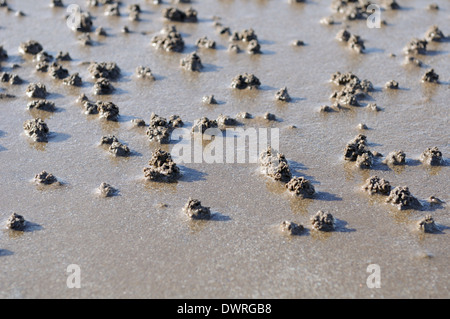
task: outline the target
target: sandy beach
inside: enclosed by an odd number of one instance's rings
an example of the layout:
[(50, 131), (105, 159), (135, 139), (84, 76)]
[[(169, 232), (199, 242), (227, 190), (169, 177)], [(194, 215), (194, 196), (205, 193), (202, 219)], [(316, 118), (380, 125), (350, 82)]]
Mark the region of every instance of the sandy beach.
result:
[[(19, 75), (23, 84), (0, 83), (0, 266), (0, 298), (401, 298), (449, 298), (450, 189), (449, 166), (450, 4), (447, 0), (434, 0), (440, 10), (428, 10), (429, 0), (398, 0), (400, 10), (382, 9), (380, 28), (368, 28), (365, 19), (346, 20), (332, 11), (331, 1), (308, 0), (304, 3), (265, 0), (193, 1), (189, 4), (172, 4), (169, 0), (157, 5), (144, 0), (122, 1), (120, 16), (105, 16), (105, 5), (89, 8), (84, 0), (64, 0), (65, 7), (49, 7), (50, 1), (7, 1), (11, 10), (0, 6), (0, 42), (9, 57), (0, 62), (0, 71)], [(188, 131), (199, 118), (217, 119), (220, 113), (234, 118), (240, 112), (248, 112), (254, 117), (239, 120), (241, 128), (279, 128), (279, 151), (285, 155), (292, 174), (309, 180), (316, 190), (313, 198), (297, 198), (288, 193), (284, 184), (261, 174), (259, 163), (177, 163), (182, 175), (175, 184), (145, 180), (143, 171), (157, 147), (170, 152), (174, 145), (149, 141), (145, 127), (135, 127), (131, 120), (142, 119), (148, 124), (152, 112), (167, 119), (172, 115), (179, 115)], [(373, 83), (373, 91), (358, 99), (360, 106), (345, 106), (332, 112), (320, 112), (321, 106), (334, 104), (329, 95), (341, 88), (330, 81), (333, 72), (350, 72)], [(73, 60), (57, 62), (71, 74), (80, 73), (82, 87), (70, 86), (44, 72), (36, 71), (35, 55), (18, 53), (22, 42), (36, 40), (54, 58), (59, 51), (68, 52)], [(368, 178), (375, 175), (388, 180), (393, 187), (406, 185), (423, 207), (401, 210), (386, 202), (386, 195), (369, 195), (362, 187)], [(114, 62), (121, 68), (120, 77), (109, 81), (115, 90), (107, 95), (94, 95), (95, 80), (88, 69), (91, 62)], [(360, 133), (367, 137), (367, 148), (384, 156), (374, 158), (372, 167), (363, 170), (344, 158), (345, 146)], [(92, 45), (83, 45), (76, 39), (82, 34), (67, 27), (68, 5), (76, 4), (93, 16)], [(426, 54), (416, 54), (423, 66), (405, 63), (404, 47), (414, 38), (422, 39), (430, 26), (437, 25), (448, 38), (428, 42)], [(230, 34), (220, 34), (217, 22), (235, 32), (253, 28), (261, 48), (261, 54), (246, 53), (247, 42), (235, 42), (243, 51), (239, 53), (228, 52)], [(117, 121), (107, 121), (96, 115), (86, 115), (82, 104), (75, 101), (83, 93), (92, 101), (112, 102), (121, 109)], [(167, 52), (151, 45), (152, 38), (173, 24), (186, 43), (182, 52)], [(57, 107), (52, 112), (26, 108), (31, 99), (25, 93), (29, 84), (44, 83), (49, 95), (45, 98)], [(50, 130), (47, 143), (35, 142), (24, 132), (23, 122), (40, 117)], [(174, 22), (164, 18), (161, 11), (172, 6), (185, 10), (192, 6), (198, 13), (198, 22)], [(211, 208), (211, 220), (191, 220), (182, 210), (190, 197)], [(331, 233), (314, 230), (309, 219), (320, 210), (333, 214), (336, 228)], [(130, 156), (116, 157), (99, 143), (104, 135), (114, 135), (130, 149)], [(230, 87), (234, 76), (251, 72), (262, 82), (258, 89), (241, 90)], [(335, 38), (342, 28), (364, 39), (365, 50), (360, 54)], [(420, 155), (429, 147), (437, 147), (444, 157), (440, 165), (432, 166), (420, 162)], [(196, 51), (204, 67), (197, 73), (180, 68), (180, 60)], [(67, 288), (68, 266), (74, 264), (81, 268), (81, 289)], [(7, 230), (5, 224), (13, 212), (22, 215), (28, 223), (24, 231)], [(381, 289), (367, 287), (368, 265), (380, 265)], [(32, 178), (44, 170), (55, 175), (62, 185), (36, 185)], [(390, 152), (399, 150), (407, 154), (404, 165), (387, 166), (381, 162)], [(290, 236), (280, 231), (280, 224), (287, 219), (305, 227), (300, 236)], [(427, 234), (419, 230), (416, 223), (427, 215), (432, 215), (439, 231)], [(113, 197), (101, 199), (95, 191), (104, 181), (118, 190)], [(204, 36), (216, 42), (216, 49), (196, 48), (196, 40)], [(140, 4), (140, 21), (129, 20), (127, 5)], [(135, 71), (138, 66), (150, 67), (154, 80), (138, 78)], [(422, 77), (431, 67), (439, 76), (439, 83), (422, 82)], [(286, 86), (292, 101), (275, 101), (275, 93)], [(213, 94), (218, 104), (204, 104), (201, 98)], [(392, 79), (399, 83), (399, 89), (386, 89), (384, 84)], [(319, 22), (322, 18), (333, 16), (336, 22), (330, 26)], [(263, 118), (267, 111), (277, 116), (273, 122)], [(99, 36), (94, 32), (101, 25), (108, 36)], [(444, 202), (436, 205), (428, 201), (432, 195)], [(368, 109), (368, 103), (377, 103), (378, 111)], [(293, 46), (293, 40), (302, 40), (305, 45)], [(364, 131), (357, 127), (360, 122), (368, 126)], [(126, 25), (130, 32), (121, 32)]]

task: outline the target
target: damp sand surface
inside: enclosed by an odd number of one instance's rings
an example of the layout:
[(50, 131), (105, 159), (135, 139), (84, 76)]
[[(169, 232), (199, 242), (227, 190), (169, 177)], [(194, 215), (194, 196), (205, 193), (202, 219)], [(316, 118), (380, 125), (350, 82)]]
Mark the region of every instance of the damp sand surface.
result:
[[(440, 11), (427, 11), (428, 0), (400, 1), (401, 10), (381, 12), (388, 25), (369, 30), (363, 20), (325, 26), (318, 21), (332, 13), (328, 3), (313, 1), (290, 4), (286, 1), (197, 1), (192, 4), (198, 12), (198, 23), (166, 22), (160, 11), (169, 5), (156, 6), (141, 0), (141, 22), (128, 21), (125, 6), (121, 7), (122, 17), (104, 17), (103, 7), (91, 8), (95, 27), (102, 26), (109, 36), (99, 37), (92, 33), (93, 46), (81, 46), (76, 39), (80, 35), (68, 29), (64, 21), (65, 9), (48, 7), (46, 1), (9, 1), (10, 8), (26, 13), (22, 18), (0, 8), (0, 39), (10, 58), (2, 63), (2, 71), (18, 74), (25, 82), (21, 85), (1, 84), (1, 91), (18, 97), (0, 100), (0, 215), (3, 224), (14, 211), (33, 224), (25, 233), (0, 230), (0, 298), (64, 297), (173, 298), (449, 298), (450, 212), (446, 205), (401, 211), (384, 202), (385, 196), (369, 196), (360, 188), (369, 176), (378, 175), (396, 186), (408, 186), (412, 194), (422, 201), (433, 195), (449, 204), (449, 127), (448, 96), (450, 81), (450, 42), (429, 43), (427, 55), (418, 56), (424, 67), (404, 66), (403, 47), (414, 37), (422, 38), (429, 27), (436, 24), (448, 35), (449, 1), (436, 0)], [(164, 117), (179, 114), (189, 129), (198, 117), (216, 118), (221, 114), (233, 116), (245, 110), (256, 118), (244, 120), (245, 127), (280, 128), (280, 151), (286, 155), (294, 176), (303, 176), (312, 182), (317, 193), (315, 199), (297, 199), (287, 195), (285, 186), (258, 173), (258, 164), (179, 164), (183, 177), (175, 184), (145, 182), (142, 171), (158, 144), (148, 142), (144, 128), (134, 127), (130, 121), (138, 117), (148, 121), (152, 112)], [(317, 112), (336, 88), (328, 79), (335, 71), (351, 72), (373, 83), (375, 90), (364, 104), (376, 102), (382, 111), (373, 113), (362, 106), (325, 114)], [(78, 72), (83, 80), (82, 88), (70, 87), (44, 73), (34, 72), (35, 62), (18, 54), (18, 45), (33, 38), (55, 57), (59, 51), (68, 51), (74, 61), (61, 63), (71, 74)], [(406, 166), (390, 167), (376, 162), (373, 168), (362, 170), (343, 160), (344, 146), (360, 132), (356, 125), (365, 122), (368, 147), (385, 155), (401, 148), (406, 154)], [(254, 28), (263, 54), (249, 55), (241, 43), (241, 54), (227, 53), (228, 37), (216, 33), (212, 17), (220, 15), (222, 24), (236, 31)], [(87, 69), (89, 61), (118, 63), (123, 75), (112, 83), (116, 90), (109, 96), (93, 96), (93, 81)], [(119, 122), (100, 121), (97, 116), (87, 116), (75, 99), (83, 92), (91, 99), (113, 101), (120, 109)], [(183, 53), (168, 53), (150, 46), (152, 36), (167, 25), (174, 24), (186, 43)], [(44, 82), (58, 111), (48, 112), (25, 108), (30, 99), (24, 95), (28, 83)], [(216, 41), (216, 50), (198, 49), (203, 65), (201, 72), (187, 72), (179, 67), (180, 59), (196, 50), (195, 41), (204, 36)], [(34, 143), (23, 134), (23, 122), (34, 117), (43, 118), (50, 128), (48, 143)], [(97, 145), (103, 135), (115, 135), (130, 147), (133, 156), (117, 159)], [(343, 26), (365, 39), (366, 54), (357, 54), (334, 39)], [(213, 214), (210, 220), (189, 220), (182, 210), (189, 197), (198, 198)], [(336, 219), (336, 232), (312, 232), (309, 220), (319, 210), (330, 212)], [(443, 152), (447, 165), (425, 168), (418, 160), (422, 151), (435, 145)], [(234, 76), (248, 72), (262, 80), (259, 90), (234, 90), (229, 87)], [(416, 231), (416, 222), (430, 213), (442, 230), (439, 234), (422, 234)], [(56, 187), (36, 187), (31, 178), (43, 170), (53, 173), (62, 184)], [(286, 219), (308, 227), (302, 236), (287, 237), (279, 232), (279, 224)], [(67, 289), (67, 268), (71, 263), (81, 266), (81, 289)], [(381, 266), (381, 289), (369, 289), (366, 284), (369, 264)], [(120, 195), (105, 199), (96, 197), (95, 189), (105, 180), (120, 191)], [(139, 65), (149, 66), (156, 81), (144, 81), (133, 74)], [(420, 78), (431, 66), (440, 76), (440, 84), (422, 83)], [(276, 91), (286, 86), (292, 99), (289, 103), (274, 101)], [(384, 84), (392, 79), (399, 82), (400, 90), (384, 90)], [(214, 94), (218, 105), (203, 105), (202, 96)], [(275, 114), (278, 120), (269, 122), (259, 119), (266, 111)], [(293, 48), (291, 41), (301, 38), (305, 45)], [(120, 31), (125, 24), (132, 32), (124, 34)], [(83, 8), (86, 1), (73, 1)], [(10, 69), (15, 62), (22, 67)]]

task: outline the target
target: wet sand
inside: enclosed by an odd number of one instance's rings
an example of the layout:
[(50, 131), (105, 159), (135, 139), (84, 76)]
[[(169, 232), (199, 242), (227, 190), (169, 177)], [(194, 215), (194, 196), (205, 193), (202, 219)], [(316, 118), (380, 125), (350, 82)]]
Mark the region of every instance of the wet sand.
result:
[[(429, 27), (436, 24), (448, 35), (449, 1), (437, 0), (440, 11), (427, 11), (428, 0), (398, 1), (403, 10), (381, 12), (388, 24), (380, 29), (368, 29), (364, 21), (346, 22), (350, 30), (365, 39), (366, 54), (356, 54), (334, 39), (345, 24), (323, 26), (318, 21), (332, 13), (328, 0), (291, 4), (286, 1), (196, 1), (192, 4), (199, 14), (199, 23), (170, 23), (162, 19), (161, 7), (137, 0), (143, 10), (140, 23), (128, 21), (126, 6), (121, 7), (122, 17), (105, 17), (102, 7), (91, 8), (95, 27), (103, 26), (110, 36), (103, 38), (92, 35), (94, 46), (85, 48), (76, 42), (77, 34), (65, 25), (65, 9), (49, 8), (46, 1), (7, 1), (11, 7), (27, 14), (21, 18), (0, 8), (0, 42), (11, 57), (2, 63), (2, 71), (16, 73), (26, 82), (21, 85), (1, 84), (1, 93), (15, 94), (17, 98), (0, 100), (0, 217), (3, 223), (13, 211), (34, 224), (24, 233), (0, 230), (0, 298), (78, 298), (82, 297), (145, 298), (449, 298), (450, 216), (448, 206), (401, 211), (385, 203), (382, 196), (369, 196), (360, 189), (368, 177), (378, 174), (396, 186), (406, 185), (423, 203), (431, 194), (449, 203), (449, 124), (448, 95), (450, 82), (449, 41), (428, 44), (429, 54), (419, 57), (427, 67), (404, 66), (402, 48), (414, 37), (422, 38)], [(180, 115), (188, 128), (200, 117), (216, 118), (220, 113), (232, 116), (244, 110), (256, 116), (274, 112), (280, 121), (245, 120), (245, 127), (280, 127), (280, 151), (284, 153), (295, 176), (303, 176), (312, 181), (317, 193), (316, 199), (294, 199), (286, 194), (284, 186), (261, 175), (256, 164), (180, 164), (183, 177), (175, 184), (144, 182), (142, 171), (158, 144), (148, 142), (144, 128), (133, 128), (129, 120), (142, 117), (147, 122), (152, 111), (161, 116)], [(328, 81), (335, 71), (351, 72), (373, 83), (376, 90), (370, 96), (383, 110), (375, 113), (361, 107), (320, 115), (319, 106), (331, 103), (328, 98), (336, 87)], [(74, 61), (61, 63), (71, 73), (80, 72), (84, 85), (73, 89), (34, 70), (35, 62), (18, 54), (18, 46), (33, 38), (55, 57), (58, 51), (68, 51)], [(384, 155), (401, 148), (406, 154), (408, 165), (392, 168), (377, 163), (371, 170), (361, 170), (343, 159), (344, 146), (360, 132), (356, 125), (365, 123), (369, 148)], [(216, 34), (212, 17), (220, 15), (222, 23), (235, 31), (253, 27), (261, 44), (262, 55), (228, 54), (228, 37)], [(89, 75), (85, 61), (116, 62), (122, 70), (122, 77), (112, 83), (116, 89), (113, 95), (93, 97), (93, 81)], [(276, 229), (283, 220), (291, 220), (310, 228), (309, 219), (319, 210), (330, 211), (338, 220), (337, 232), (323, 233), (308, 231), (302, 236), (286, 237)], [(75, 99), (84, 92), (92, 99), (112, 101), (121, 109), (118, 123), (100, 121), (96, 116), (87, 116)], [(149, 41), (164, 25), (175, 24), (186, 42), (184, 53), (168, 53), (154, 49)], [(44, 83), (58, 109), (55, 113), (27, 110), (26, 86), (37, 81)], [(184, 71), (179, 65), (180, 58), (195, 50), (195, 41), (205, 35), (217, 42), (217, 50), (198, 50), (205, 68), (200, 73)], [(32, 143), (23, 133), (23, 122), (37, 116), (44, 118), (51, 131), (48, 144)], [(190, 197), (197, 198), (217, 214), (211, 221), (189, 221), (181, 210)], [(114, 134), (134, 151), (130, 158), (115, 158), (98, 145), (102, 135)], [(260, 90), (239, 91), (229, 88), (233, 77), (244, 72), (254, 73), (262, 82)], [(426, 168), (418, 160), (421, 152), (436, 145), (447, 159), (444, 166)], [(443, 231), (438, 234), (422, 234), (415, 231), (416, 221), (431, 213)], [(63, 183), (62, 187), (36, 187), (31, 179), (43, 169), (54, 174)], [(66, 267), (72, 263), (81, 266), (81, 289), (68, 289)], [(366, 285), (368, 264), (381, 265), (381, 289), (369, 289)], [(104, 181), (121, 191), (118, 196), (105, 199), (96, 197), (95, 190)], [(134, 72), (138, 65), (149, 66), (156, 79), (153, 83), (137, 79)], [(440, 75), (441, 84), (421, 84), (421, 76), (431, 67)], [(275, 92), (286, 85), (293, 101), (287, 104), (274, 101)], [(214, 94), (219, 105), (202, 105), (202, 96)], [(383, 85), (392, 78), (400, 83), (400, 89), (387, 91)], [(301, 39), (307, 45), (293, 48), (292, 40)], [(132, 32), (124, 35), (120, 30), (126, 24)], [(21, 63), (21, 68), (10, 70), (13, 63)], [(85, 8), (85, 1), (72, 1)]]

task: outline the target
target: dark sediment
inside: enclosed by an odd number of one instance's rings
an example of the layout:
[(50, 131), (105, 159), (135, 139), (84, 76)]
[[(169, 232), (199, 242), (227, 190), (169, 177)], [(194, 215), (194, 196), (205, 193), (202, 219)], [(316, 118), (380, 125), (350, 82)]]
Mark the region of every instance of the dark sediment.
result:
[(233, 118), (229, 116), (220, 114), (217, 119), (216, 121), (218, 126), (221, 127), (230, 126), (234, 126), (238, 124), (236, 120), (236, 119)]
[(400, 5), (395, 1), (397, 0), (383, 0), (382, 3), (382, 4), (385, 9), (396, 10), (400, 9)]
[(234, 32), (232, 35), (230, 40), (234, 41), (238, 41), (249, 42), (253, 40), (258, 40), (258, 38), (254, 30), (252, 28), (250, 29), (245, 29), (239, 32)]
[(59, 51), (55, 59), (58, 61), (71, 61), (72, 59), (69, 53), (67, 52), (65, 52)]
[(348, 143), (345, 149), (344, 154), (344, 159), (348, 161), (356, 161), (356, 166), (360, 168), (365, 169), (371, 168), (373, 164), (373, 155), (370, 150), (368, 150), (366, 143), (366, 135), (359, 134), (354, 140)]
[(294, 236), (299, 235), (303, 233), (304, 229), (303, 225), (294, 223), (295, 222), (287, 221), (283, 221), (280, 226), (281, 231), (284, 233)]
[(214, 104), (218, 104), (214, 96), (215, 95), (209, 95), (207, 96), (203, 96), (202, 101), (205, 104), (213, 105)]
[(48, 72), (48, 70), (49, 66), (50, 66), (48, 62), (44, 61), (37, 63), (36, 66), (36, 71), (46, 73), (44, 72)]
[(112, 94), (114, 90), (115, 90), (110, 81), (106, 78), (98, 78), (95, 83), (94, 86), (94, 94), (97, 95), (107, 95)]
[(263, 118), (268, 121), (277, 121), (276, 115), (269, 112), (265, 112), (267, 113), (264, 113)]
[(366, 93), (373, 91), (373, 85), (370, 80), (365, 79), (361, 80), (358, 76), (350, 72), (342, 73), (338, 71), (332, 74), (330, 80), (337, 85), (342, 86), (349, 92), (353, 94), (357, 94)]
[(410, 64), (420, 67), (422, 66), (422, 62), (420, 60), (413, 56), (408, 55), (408, 56), (405, 57), (405, 64)]
[(300, 40), (295, 40), (291, 42), (291, 45), (294, 46), (303, 46), (305, 45), (304, 41)]
[(399, 151), (394, 151), (389, 153), (383, 161), (384, 164), (391, 165), (405, 165), (406, 161), (406, 157), (405, 153), (401, 150), (397, 150)]
[[(258, 38), (254, 30), (252, 29), (245, 29), (240, 32), (233, 32), (231, 36), (230, 37), (230, 41), (238, 41), (247, 42), (247, 53), (252, 54), (258, 54), (262, 53), (261, 50), (261, 46), (258, 40)], [(235, 44), (231, 44), (229, 48), (229, 51), (238, 52), (240, 51), (239, 47)]]
[(78, 73), (75, 73), (62, 81), (66, 85), (70, 86), (81, 87), (82, 85), (82, 80)]
[(170, 143), (171, 134), (174, 129), (178, 127), (182, 127), (183, 123), (181, 119), (178, 115), (172, 115), (169, 120), (165, 118), (159, 116), (152, 112), (150, 119), (149, 126), (146, 133), (150, 141), (156, 141), (162, 144), (166, 144)]
[(92, 18), (90, 14), (86, 12), (81, 12), (80, 17), (80, 23), (76, 28), (77, 31), (84, 32), (90, 32), (92, 28), (93, 24)]
[(268, 149), (260, 154), (259, 160), (262, 172), (266, 175), (277, 181), (280, 181), (286, 183), (290, 181), (292, 177), (292, 173), (291, 173), (289, 165), (284, 155), (274, 150), (270, 147)]
[(339, 14), (343, 15), (345, 20), (358, 20), (367, 19), (370, 13), (367, 10), (370, 3), (369, 1), (365, 1), (343, 0), (333, 0), (331, 3), (331, 9), (335, 12)]
[(363, 123), (359, 123), (357, 127), (359, 130), (366, 130), (368, 129), (367, 125)]
[(281, 101), (285, 102), (289, 102), (291, 99), (290, 95), (288, 94), (287, 87), (283, 87), (277, 91), (275, 95), (275, 99)]
[(180, 33), (177, 31), (175, 26), (171, 26), (165, 28), (161, 30), (160, 35), (157, 35), (152, 38), (151, 43), (154, 46), (158, 49), (162, 49), (169, 52), (173, 51), (174, 52), (182, 52), (184, 48), (184, 42)]
[(13, 213), (8, 219), (6, 223), (6, 227), (9, 229), (20, 231), (24, 230), (25, 228), (26, 222), (23, 216)]
[(196, 41), (196, 45), (198, 48), (215, 49), (216, 47), (216, 42), (212, 40), (210, 40), (205, 36), (200, 38)]
[(138, 4), (131, 4), (127, 6), (127, 9), (129, 13), (129, 19), (133, 21), (137, 21), (139, 20), (139, 16), (142, 11), (140, 5)]
[(103, 183), (99, 186), (98, 191), (100, 195), (100, 196), (105, 198), (114, 196), (118, 191), (118, 190), (111, 186), (111, 185), (107, 183)]
[(435, 73), (434, 69), (430, 69), (423, 75), (422, 80), (422, 82), (437, 83), (439, 82), (439, 75), (436, 73)]
[(130, 155), (130, 151), (129, 147), (123, 144), (118, 141), (114, 141), (110, 146), (109, 148), (109, 152), (115, 156), (118, 157), (126, 157)]
[(42, 110), (46, 111), (51, 112), (55, 111), (56, 108), (55, 103), (52, 102), (47, 100), (36, 100), (32, 101), (27, 104), (27, 108), (31, 110), (32, 109)]
[(84, 46), (89, 46), (93, 45), (93, 42), (91, 38), (90, 34), (86, 33), (82, 33), (77, 39), (79, 44), (83, 45)]
[(371, 152), (366, 152), (362, 154), (357, 156), (356, 162), (356, 166), (362, 169), (370, 169), (373, 165), (373, 156)]
[(231, 87), (234, 88), (242, 90), (243, 89), (251, 89), (256, 88), (257, 90), (261, 84), (260, 80), (255, 76), (255, 75), (247, 73), (242, 74), (244, 75), (239, 75), (233, 78), (232, 80)]
[(164, 151), (159, 148), (152, 153), (152, 157), (149, 162), (150, 167), (144, 169), (144, 175), (147, 180), (157, 181), (162, 182), (174, 182), (180, 178), (181, 174), (179, 169), (175, 162), (172, 159), (170, 153)]
[(196, 199), (189, 198), (189, 199), (185, 206), (184, 207), (184, 211), (190, 218), (198, 220), (210, 219), (211, 217), (211, 212), (209, 207), (202, 206), (200, 201)]
[(399, 84), (398, 82), (394, 80), (392, 80), (388, 81), (385, 85), (385, 88), (388, 89), (397, 89), (399, 88)]
[(180, 62), (180, 66), (184, 69), (190, 71), (200, 71), (203, 67), (200, 57), (195, 53), (197, 52), (194, 52), (183, 58)]
[(412, 209), (418, 209), (422, 206), (418, 200), (411, 194), (408, 187), (404, 186), (405, 187), (397, 187), (392, 190), (391, 191), (387, 199), (386, 200), (387, 203), (391, 203), (392, 205), (397, 207), (399, 210)]
[(155, 80), (155, 79), (152, 73), (150, 68), (149, 67), (139, 66), (136, 69), (136, 76), (139, 78), (151, 80)]
[(89, 101), (88, 96), (87, 98), (86, 94), (82, 93), (83, 94), (80, 94), (76, 100), (76, 102), (82, 104), (87, 101)]
[(184, 22), (197, 22), (197, 11), (192, 8), (187, 9), (189, 10), (183, 11), (182, 10), (172, 7), (168, 7), (170, 8), (165, 8), (162, 13), (164, 18), (165, 18), (171, 21)]
[(214, 25), (218, 34), (223, 35), (231, 35), (231, 31), (229, 27), (224, 26), (219, 22), (215, 22)]
[(237, 53), (241, 52), (241, 51), (240, 47), (236, 44), (230, 44), (227, 50), (229, 50), (227, 51), (233, 53)]
[(88, 68), (88, 70), (93, 78), (97, 79), (100, 78), (106, 78), (112, 80), (116, 79), (120, 77), (121, 71), (117, 64), (113, 62), (104, 62), (100, 63), (92, 63)]
[(245, 112), (239, 112), (236, 116), (237, 118), (244, 119), (251, 119), (252, 117), (253, 116), (249, 113), (244, 111)]
[(428, 44), (427, 40), (422, 40), (417, 38), (413, 38), (406, 46), (404, 49), (404, 53), (409, 54), (426, 54), (427, 50), (427, 44)]
[(95, 31), (95, 34), (98, 36), (107, 36), (107, 34), (106, 30), (102, 27), (98, 27)]
[(330, 213), (326, 213), (322, 211), (318, 211), (311, 219), (311, 223), (314, 230), (315, 229), (321, 231), (329, 232), (334, 230), (335, 228), (335, 220), (332, 214)]
[(377, 176), (371, 176), (371, 177), (367, 179), (365, 184), (362, 186), (363, 190), (367, 191), (370, 195), (372, 195), (376, 193), (384, 195), (389, 195), (391, 190), (391, 186), (389, 182), (384, 179)]
[(100, 117), (110, 121), (117, 121), (119, 114), (119, 108), (113, 102), (109, 102), (97, 101), (96, 103), (98, 111), (100, 115)]
[(11, 94), (5, 93), (0, 93), (0, 100), (5, 99), (11, 99), (16, 98), (16, 96)]
[(333, 93), (330, 97), (331, 100), (334, 100), (339, 104), (351, 106), (358, 106), (360, 105), (357, 99), (357, 94), (355, 93), (350, 89), (346, 87), (345, 86), (342, 90), (333, 92)]
[(180, 116), (176, 115), (171, 115), (169, 118), (169, 124), (174, 128), (178, 128), (184, 126), (184, 124)]
[(429, 10), (437, 10), (435, 11), (439, 10), (439, 8), (438, 4), (434, 3), (432, 3), (428, 5), (427, 8)]
[(425, 233), (434, 233), (439, 231), (439, 230), (432, 216), (430, 215), (426, 215), (425, 217), (418, 221), (417, 226), (417, 228), (421, 231)]
[(23, 126), (25, 133), (35, 141), (38, 142), (47, 142), (48, 140), (48, 136), (49, 130), (47, 124), (41, 119), (39, 118), (35, 118), (37, 119), (27, 120), (23, 125)]
[(354, 74), (350, 72), (346, 73), (342, 73), (338, 71), (331, 75), (331, 81), (337, 85), (342, 87), (339, 91), (335, 91), (330, 97), (330, 99), (335, 100), (336, 103), (351, 106), (359, 106), (358, 97), (363, 97), (374, 90), (373, 85), (368, 79), (361, 80)]
[(294, 177), (285, 185), (289, 192), (293, 194), (298, 197), (305, 198), (312, 198), (315, 193), (315, 189), (311, 182), (308, 180), (302, 177)]
[(380, 109), (377, 105), (376, 103), (368, 103), (366, 107), (368, 110), (376, 112), (380, 111)]
[(52, 174), (45, 171), (42, 171), (42, 172), (36, 175), (35, 176), (34, 181), (39, 184), (50, 185), (58, 182), (57, 178)]
[(43, 49), (42, 45), (38, 42), (33, 40), (31, 40), (20, 44), (19, 48), (19, 52), (23, 54), (37, 55), (37, 54), (43, 50)]
[(48, 93), (44, 84), (38, 83), (33, 83), (29, 85), (28, 86), (26, 90), (26, 95), (31, 98), (40, 98), (44, 99), (47, 97)]
[(146, 125), (145, 121), (142, 119), (133, 119), (132, 121), (131, 119), (131, 124), (132, 122), (133, 126), (138, 127), (145, 127)]
[(345, 149), (344, 154), (344, 159), (348, 161), (357, 161), (358, 157), (362, 156), (363, 154), (367, 154), (372, 157), (372, 154), (368, 148), (367, 149), (366, 139), (367, 139), (365, 135), (359, 134), (357, 137), (348, 143)]
[(61, 65), (54, 63), (52, 63), (49, 68), (49, 74), (52, 78), (57, 79), (64, 79), (68, 77), (69, 75), (69, 74), (68, 70), (63, 68)]
[(53, 56), (48, 53), (49, 52), (44, 51), (40, 51), (35, 57), (34, 60), (40, 62), (51, 62), (53, 60)]
[(8, 59), (8, 55), (6, 50), (5, 50), (3, 46), (0, 45), (0, 61), (2, 61)]
[(327, 105), (322, 105), (321, 107), (320, 105), (319, 112), (322, 113), (330, 113), (336, 111), (333, 108)]
[(128, 15), (129, 20), (134, 21), (139, 21), (140, 19), (140, 12), (135, 11), (131, 11), (130, 13), (129, 11), (129, 17)]
[(106, 6), (104, 11), (104, 15), (109, 16), (114, 16), (119, 17), (120, 15), (119, 3), (111, 3)]
[(445, 204), (443, 203), (445, 202), (440, 199), (434, 196), (430, 196), (427, 201), (432, 205), (440, 205)]
[(193, 133), (205, 133), (206, 130), (212, 128), (218, 128), (218, 124), (216, 120), (210, 120), (206, 117), (202, 117), (202, 118), (196, 120), (193, 125), (192, 130)]
[(342, 42), (346, 42), (349, 48), (355, 51), (355, 52), (362, 53), (365, 49), (364, 41), (360, 38), (360, 36), (352, 34), (350, 32), (345, 29), (342, 30), (337, 33), (336, 38), (336, 39)]
[(247, 53), (252, 54), (261, 54), (261, 46), (258, 40), (254, 39), (249, 42), (247, 48)]
[(84, 101), (83, 104), (84, 110), (86, 115), (98, 114), (99, 112), (97, 104), (91, 101)]
[(0, 72), (0, 82), (12, 84), (10, 85), (18, 85), (23, 83), (22, 79), (17, 75), (6, 72), (2, 72), (1, 74)]
[(434, 41), (438, 42), (441, 41), (445, 39), (445, 36), (441, 30), (435, 25), (428, 29), (425, 35), (425, 39), (428, 41)]
[(330, 17), (325, 17), (321, 19), (320, 20), (319, 22), (324, 25), (332, 25), (336, 23), (335, 19), (333, 17), (329, 16)]
[(116, 136), (112, 135), (105, 135), (107, 136), (102, 136), (100, 143), (102, 145), (111, 145), (115, 142), (119, 142), (119, 141)]
[(432, 147), (434, 148), (428, 148), (421, 154), (420, 159), (421, 162), (427, 165), (436, 166), (442, 165), (443, 161), (442, 152), (436, 147)]

